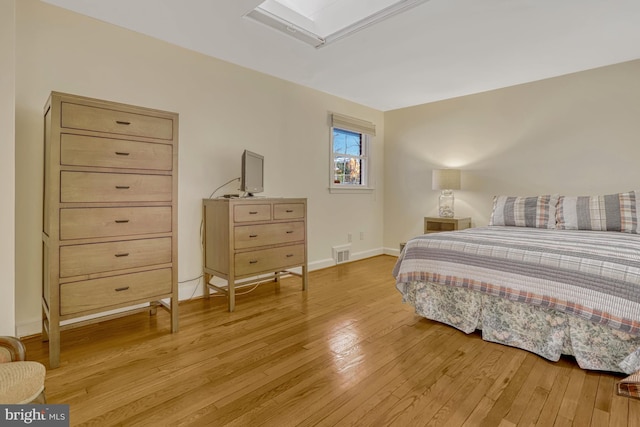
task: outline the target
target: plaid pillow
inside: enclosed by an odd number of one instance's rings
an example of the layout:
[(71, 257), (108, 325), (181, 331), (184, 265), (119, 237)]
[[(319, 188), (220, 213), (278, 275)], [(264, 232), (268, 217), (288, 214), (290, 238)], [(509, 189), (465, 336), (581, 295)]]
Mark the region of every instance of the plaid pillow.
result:
[(638, 202), (635, 191), (601, 196), (560, 196), (557, 211), (557, 229), (583, 230), (615, 231), (638, 234)]
[(526, 197), (502, 196), (494, 196), (493, 208), (489, 224), (493, 226), (511, 226), (556, 229), (556, 207), (559, 195), (542, 195), (544, 196)]

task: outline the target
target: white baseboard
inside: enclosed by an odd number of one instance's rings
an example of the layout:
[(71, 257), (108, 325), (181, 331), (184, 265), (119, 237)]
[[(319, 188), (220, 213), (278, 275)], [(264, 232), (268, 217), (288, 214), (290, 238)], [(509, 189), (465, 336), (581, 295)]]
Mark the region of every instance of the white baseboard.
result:
[(315, 261), (313, 262), (308, 264), (309, 271), (312, 271), (330, 267), (336, 265), (336, 261), (332, 258), (322, 259), (324, 260)]
[(383, 248), (376, 248), (378, 249), (373, 249), (371, 250), (353, 253), (352, 254), (352, 260), (356, 261), (384, 254)]
[[(358, 252), (352, 252), (351, 255), (350, 260), (344, 263), (351, 262), (368, 258), (384, 254), (387, 254), (387, 249), (379, 248)], [(309, 264), (309, 270), (311, 271), (324, 268), (331, 267), (336, 265), (336, 260), (332, 258), (322, 260), (313, 262)]]
[(18, 338), (22, 338), (39, 334), (42, 332), (41, 319), (30, 319), (30, 320), (18, 323), (16, 323), (16, 335)]
[(397, 248), (384, 248), (383, 252), (385, 255), (389, 255), (399, 257), (400, 253), (400, 250)]

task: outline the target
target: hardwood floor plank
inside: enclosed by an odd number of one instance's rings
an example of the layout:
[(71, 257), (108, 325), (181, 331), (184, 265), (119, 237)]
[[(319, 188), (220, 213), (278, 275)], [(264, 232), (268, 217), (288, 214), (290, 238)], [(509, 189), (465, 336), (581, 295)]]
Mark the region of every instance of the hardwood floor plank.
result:
[(587, 426), (591, 425), (595, 402), (599, 379), (599, 374), (595, 373), (591, 373), (587, 372), (584, 383), (579, 395), (576, 410), (576, 415), (574, 418), (574, 424), (579, 425)]
[(585, 379), (585, 371), (573, 369), (571, 373), (568, 386), (564, 393), (560, 407), (558, 410), (558, 416), (555, 423), (557, 423), (563, 420), (567, 420), (572, 423), (576, 414), (578, 403), (578, 398), (582, 389)]
[(487, 426), (494, 426), (499, 424), (504, 421), (510, 421), (504, 418), (509, 412), (514, 401), (518, 395), (536, 362), (535, 357), (529, 353), (526, 353), (514, 374), (510, 379), (507, 385), (496, 399), (496, 402), (483, 421), (482, 425)]
[(640, 427), (640, 400), (627, 398), (628, 402), (628, 427)]
[[(434, 415), (429, 424), (435, 426), (442, 425), (461, 426), (466, 420), (480, 402), (486, 391), (493, 383), (499, 367), (497, 363), (500, 359), (501, 351), (495, 346), (496, 348), (487, 349), (490, 353), (482, 351), (479, 355), (481, 363), (478, 367), (472, 360), (473, 369), (461, 373), (461, 377), (466, 379), (442, 408)], [(417, 416), (414, 420), (419, 420), (421, 416)]]
[(599, 376), (595, 399), (591, 425), (593, 426), (608, 425), (610, 424), (610, 419), (612, 396), (611, 391), (614, 387), (614, 378), (605, 377)]
[[(485, 368), (491, 367), (484, 372), (482, 368), (475, 379), (475, 386), (472, 387), (470, 382), (467, 386), (467, 390), (463, 389), (457, 399), (452, 399), (447, 403), (450, 407), (448, 419), (446, 421), (446, 425), (455, 426), (462, 426), (471, 415), (482, 400), (487, 389), (494, 383), (498, 370), (502, 367), (497, 363), (503, 353), (495, 348), (489, 355), (486, 360), (487, 364), (481, 366)], [(437, 415), (433, 420), (438, 420)]]
[(537, 425), (544, 426), (549, 426), (554, 425), (564, 394), (569, 383), (572, 366), (567, 366), (567, 363), (562, 359), (558, 362), (557, 374), (544, 404), (540, 411), (539, 417), (537, 421)]
[(629, 403), (630, 399), (622, 396), (613, 395), (611, 402), (611, 408), (609, 420), (609, 426), (614, 427), (620, 427), (627, 426), (628, 415), (629, 411)]
[(542, 358), (537, 358), (531, 373), (523, 385), (505, 418), (513, 423), (527, 425), (535, 424), (545, 403), (554, 381), (557, 374), (557, 367)]
[(507, 359), (506, 363), (503, 367), (503, 369), (492, 386), (486, 393), (487, 397), (495, 402), (503, 393), (506, 387), (510, 384), (512, 379), (521, 366), (527, 356), (527, 352), (520, 351), (506, 346), (503, 350)]
[(495, 399), (497, 399), (508, 383), (507, 378), (510, 378), (516, 370), (516, 367), (520, 365), (526, 353), (520, 353), (509, 347), (500, 346), (501, 355), (495, 366), (495, 372), (492, 377), (492, 381), (489, 387), (485, 391), (483, 396), (464, 422), (462, 426), (479, 426), (486, 417), (493, 407), (495, 403)]
[[(467, 335), (454, 328), (416, 316), (412, 306), (402, 303), (391, 273), (396, 257), (380, 256), (309, 273), (310, 290), (301, 293), (299, 277), (284, 277), (279, 287), (267, 282), (246, 295), (237, 295), (236, 312), (228, 313), (225, 297), (180, 302), (180, 333), (169, 334), (169, 315), (162, 309), (154, 316), (141, 313), (62, 332), (61, 367), (46, 372), (47, 402), (70, 404), (70, 425), (173, 426), (402, 426), (449, 425), (453, 426), (578, 425), (640, 426), (640, 401), (615, 395), (614, 383), (621, 375), (582, 371), (570, 357), (552, 363), (525, 351), (484, 341), (478, 332)], [(28, 359), (48, 363), (48, 345), (37, 338), (26, 340)]]

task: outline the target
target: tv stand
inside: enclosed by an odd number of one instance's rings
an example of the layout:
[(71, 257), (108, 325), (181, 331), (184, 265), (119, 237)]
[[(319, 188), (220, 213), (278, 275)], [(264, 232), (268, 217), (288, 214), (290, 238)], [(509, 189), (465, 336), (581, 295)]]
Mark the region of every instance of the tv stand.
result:
[[(204, 296), (209, 299), (209, 292), (212, 288), (227, 295), (229, 312), (235, 311), (235, 289), (238, 281), (243, 280), (242, 285), (258, 282), (257, 276), (272, 273), (277, 283), (281, 272), (287, 272), (301, 277), (303, 291), (308, 290), (306, 222), (306, 198), (296, 198), (239, 197), (239, 198), (203, 199), (204, 236)], [(213, 277), (219, 277), (227, 281), (227, 289), (209, 283)], [(289, 269), (301, 266), (302, 273), (293, 273)]]

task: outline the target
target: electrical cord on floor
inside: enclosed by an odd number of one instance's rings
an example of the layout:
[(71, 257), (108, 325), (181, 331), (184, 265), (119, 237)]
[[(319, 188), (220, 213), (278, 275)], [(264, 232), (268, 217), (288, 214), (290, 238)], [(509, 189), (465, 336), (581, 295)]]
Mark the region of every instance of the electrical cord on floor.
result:
[[(179, 281), (178, 284), (186, 283), (198, 280), (191, 295), (188, 300), (192, 300), (193, 299), (198, 288), (200, 283), (200, 279), (203, 279), (204, 275), (201, 275), (195, 278), (182, 281)], [(215, 189), (212, 192), (208, 198), (211, 199), (215, 193), (227, 185), (235, 181), (240, 181), (242, 177), (236, 177), (226, 182)], [(204, 251), (204, 218), (202, 218), (200, 225), (200, 233), (201, 251)], [(254, 291), (258, 286), (272, 280), (264, 280), (257, 283), (250, 290), (243, 292), (234, 294), (237, 296), (245, 295), (249, 293)], [(223, 296), (227, 296), (221, 292), (217, 292), (209, 295), (214, 297)], [(207, 287), (207, 293), (208, 291), (208, 285)]]
[[(234, 296), (240, 296), (248, 294), (252, 292), (260, 286), (260, 285), (271, 282), (274, 280), (272, 279), (266, 279), (258, 282), (250, 289), (246, 291), (238, 293), (237, 291)], [(222, 296), (226, 296), (224, 293), (220, 292), (216, 292), (216, 293), (209, 295), (215, 297)], [(245, 286), (240, 285), (241, 288)], [(250, 285), (245, 285), (248, 286)]]
[[(178, 284), (186, 283), (198, 280), (198, 282), (195, 287), (191, 295), (188, 300), (192, 300), (194, 297), (200, 283), (200, 279), (201, 279), (205, 276), (203, 275), (198, 276), (198, 277), (181, 281), (178, 281)], [(227, 185), (235, 181), (240, 181), (242, 177), (236, 177), (226, 182), (215, 189), (213, 191), (208, 198), (211, 199), (215, 193)], [(200, 231), (201, 251), (205, 250), (204, 249), (204, 240), (203, 242), (204, 236), (203, 234), (204, 220), (202, 217), (200, 225)]]
[(188, 301), (192, 300), (194, 296), (196, 291), (198, 288), (200, 283), (200, 279), (204, 278), (203, 277), (203, 275), (201, 275), (195, 278), (182, 281), (179, 281), (178, 284), (186, 283), (194, 281), (198, 280), (197, 281), (196, 286), (195, 286), (193, 291), (191, 295), (188, 299)]

